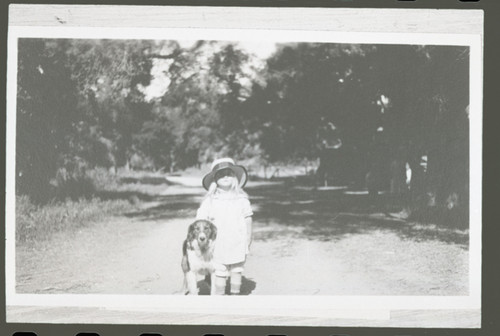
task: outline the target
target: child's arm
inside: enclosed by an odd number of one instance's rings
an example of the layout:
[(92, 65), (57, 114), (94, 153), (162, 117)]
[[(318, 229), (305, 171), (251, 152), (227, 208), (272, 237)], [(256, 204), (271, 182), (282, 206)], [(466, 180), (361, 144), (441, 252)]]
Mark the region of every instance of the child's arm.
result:
[(197, 211), (196, 218), (198, 220), (210, 220), (209, 217), (209, 211), (208, 207), (207, 200), (204, 200)]
[(245, 221), (247, 229), (247, 245), (249, 251), (252, 241), (252, 217), (250, 216), (246, 217), (245, 216)]
[(246, 197), (244, 200), (243, 206), (243, 210), (242, 214), (245, 220), (246, 228), (247, 235), (246, 236), (247, 249), (250, 250), (250, 246), (252, 242), (252, 219), (253, 213), (250, 202)]

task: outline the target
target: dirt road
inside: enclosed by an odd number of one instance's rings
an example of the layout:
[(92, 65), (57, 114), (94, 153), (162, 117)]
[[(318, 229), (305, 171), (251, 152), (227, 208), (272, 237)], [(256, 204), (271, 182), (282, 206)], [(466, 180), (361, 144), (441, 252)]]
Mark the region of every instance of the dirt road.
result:
[[(351, 201), (341, 194), (299, 189), (279, 184), (250, 183), (247, 189), (254, 207), (254, 242), (246, 266), (243, 293), (251, 295), (468, 295), (468, 232), (393, 220), (377, 212), (361, 211), (356, 200)], [(18, 246), (16, 250), (16, 289), (18, 293), (121, 294), (179, 294), (182, 284), (182, 274), (180, 266), (182, 242), (204, 192), (193, 180), (179, 178), (174, 185), (167, 187), (150, 202), (144, 203), (141, 208), (100, 223), (95, 223), (72, 234), (60, 233), (47, 244), (42, 243), (31, 246)]]

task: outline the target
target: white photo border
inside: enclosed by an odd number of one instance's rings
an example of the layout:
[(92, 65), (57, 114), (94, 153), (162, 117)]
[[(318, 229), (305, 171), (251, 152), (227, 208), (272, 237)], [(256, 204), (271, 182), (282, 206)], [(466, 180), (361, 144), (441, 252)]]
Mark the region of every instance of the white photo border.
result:
[[(10, 26), (8, 34), (7, 101), (6, 178), (6, 306), (48, 306), (124, 308), (135, 310), (159, 310), (169, 312), (181, 312), (244, 315), (334, 317), (376, 319), (388, 319), (390, 310), (403, 309), (476, 309), (481, 309), (481, 291), (482, 155), (482, 141), (483, 43), (481, 34), (386, 33), (289, 30), (170, 28), (84, 27)], [(196, 40), (242, 41), (307, 42), (411, 45), (435, 45), (468, 46), (470, 51), (470, 188), (469, 295), (465, 296), (273, 296), (215, 297), (164, 295), (115, 295), (17, 294), (15, 288), (15, 188), (17, 64), (17, 44), (19, 38), (123, 39)]]

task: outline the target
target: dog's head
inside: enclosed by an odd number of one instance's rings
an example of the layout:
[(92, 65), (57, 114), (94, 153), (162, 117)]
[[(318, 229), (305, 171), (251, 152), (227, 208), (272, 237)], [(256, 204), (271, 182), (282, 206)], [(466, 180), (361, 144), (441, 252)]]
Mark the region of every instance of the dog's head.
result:
[(216, 239), (217, 233), (217, 229), (215, 225), (209, 221), (203, 220), (197, 220), (189, 226), (188, 230), (187, 241), (192, 245), (195, 241), (199, 247), (203, 250), (207, 248), (210, 244), (212, 242)]

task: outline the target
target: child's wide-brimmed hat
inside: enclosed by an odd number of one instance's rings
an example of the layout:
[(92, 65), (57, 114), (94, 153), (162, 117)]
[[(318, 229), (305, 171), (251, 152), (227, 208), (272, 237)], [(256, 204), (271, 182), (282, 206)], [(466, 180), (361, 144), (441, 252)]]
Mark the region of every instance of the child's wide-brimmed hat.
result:
[(240, 165), (236, 165), (234, 161), (230, 158), (222, 158), (214, 161), (211, 167), (211, 172), (205, 175), (202, 181), (202, 184), (205, 189), (208, 190), (210, 186), (215, 180), (215, 176), (217, 172), (226, 169), (231, 169), (234, 173), (236, 177), (239, 182), (239, 187), (243, 188), (247, 182), (248, 178), (248, 174), (246, 169)]

